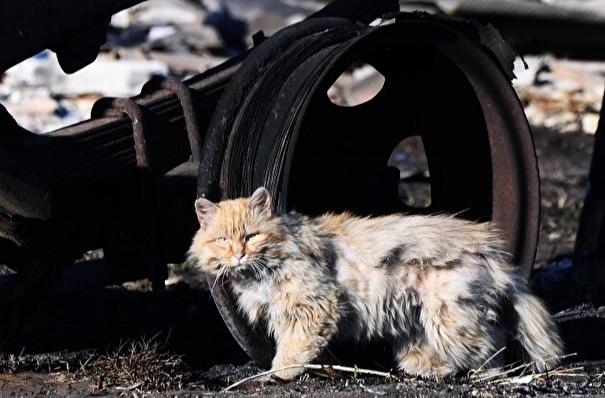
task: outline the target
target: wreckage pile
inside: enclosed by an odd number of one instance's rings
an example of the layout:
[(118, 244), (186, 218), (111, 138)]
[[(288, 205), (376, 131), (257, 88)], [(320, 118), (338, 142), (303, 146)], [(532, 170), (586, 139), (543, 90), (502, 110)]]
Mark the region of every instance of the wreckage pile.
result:
[[(225, 1), (151, 0), (113, 15), (107, 40), (95, 62), (74, 74), (68, 75), (61, 70), (52, 52), (46, 51), (9, 69), (0, 79), (0, 101), (24, 128), (34, 132), (42, 133), (58, 129), (90, 117), (90, 111), (94, 102), (101, 97), (130, 97), (139, 93), (143, 84), (155, 75), (170, 76), (182, 79), (206, 71), (252, 45), (252, 35), (261, 30), (268, 35), (309, 15), (323, 6), (321, 2), (300, 0), (296, 2), (231, 0)], [(595, 61), (572, 61), (542, 54), (525, 56), (517, 61), (515, 71), (517, 78), (513, 83), (524, 105), (531, 125), (564, 131), (579, 131), (590, 133), (595, 132), (604, 86), (605, 63)], [(372, 90), (373, 75), (358, 73), (338, 83), (345, 86), (340, 91), (364, 97), (364, 90)]]

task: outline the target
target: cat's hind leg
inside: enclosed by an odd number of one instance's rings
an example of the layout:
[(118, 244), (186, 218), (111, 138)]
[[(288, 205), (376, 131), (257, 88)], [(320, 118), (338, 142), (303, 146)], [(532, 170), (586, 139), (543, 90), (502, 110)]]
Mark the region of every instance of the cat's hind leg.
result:
[(412, 345), (404, 345), (396, 349), (395, 358), (399, 369), (409, 374), (425, 376), (442, 377), (456, 372), (456, 367), (446, 361), (441, 360), (439, 356), (431, 346), (424, 341), (420, 341)]
[(468, 300), (456, 300), (442, 301), (435, 297), (424, 301), (424, 306), (419, 320), (421, 336), (417, 336), (417, 342), (408, 346), (402, 345), (395, 355), (401, 369), (409, 373), (427, 376), (439, 377), (464, 371), (499, 365), (499, 357), (490, 359), (497, 350), (497, 345), (503, 343), (497, 332), (497, 326), (491, 323), (489, 313), (475, 303)]

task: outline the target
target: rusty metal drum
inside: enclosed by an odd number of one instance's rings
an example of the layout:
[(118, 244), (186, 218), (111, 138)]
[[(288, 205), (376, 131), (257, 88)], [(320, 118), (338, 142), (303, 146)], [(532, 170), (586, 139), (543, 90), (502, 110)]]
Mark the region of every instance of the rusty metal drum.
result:
[[(250, 195), (257, 186), (266, 186), (273, 194), (279, 211), (293, 209), (310, 214), (346, 210), (361, 214), (449, 212), (473, 220), (493, 220), (502, 229), (510, 252), (524, 275), (528, 276), (533, 266), (539, 225), (539, 185), (537, 165), (531, 133), (523, 109), (511, 84), (514, 54), (492, 27), (473, 22), (455, 21), (420, 13), (397, 13), (384, 18), (380, 24), (372, 26), (335, 18), (309, 19), (285, 29), (261, 43), (250, 53), (225, 90), (214, 114), (206, 136), (205, 148), (214, 149), (201, 162), (197, 193), (215, 200)], [(426, 156), (430, 201), (424, 206), (414, 208), (400, 198), (401, 174), (387, 163), (395, 148), (411, 136), (420, 139)], [(210, 283), (217, 306), (236, 339), (248, 354), (261, 365), (268, 366), (273, 355), (273, 344), (267, 336), (250, 328), (240, 316), (227, 286)], [(356, 106), (344, 106), (331, 100), (328, 91), (341, 74), (367, 64), (383, 77), (382, 87), (373, 97)]]

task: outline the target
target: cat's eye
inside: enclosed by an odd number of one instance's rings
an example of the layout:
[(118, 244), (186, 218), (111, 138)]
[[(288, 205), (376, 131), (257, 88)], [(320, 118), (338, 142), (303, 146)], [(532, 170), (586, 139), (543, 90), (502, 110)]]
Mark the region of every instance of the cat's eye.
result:
[(244, 238), (245, 242), (248, 242), (255, 237), (258, 236), (258, 233), (249, 233), (251, 234), (247, 234)]
[(217, 238), (217, 243), (220, 245), (226, 245), (228, 243), (228, 239), (224, 237), (221, 237)]

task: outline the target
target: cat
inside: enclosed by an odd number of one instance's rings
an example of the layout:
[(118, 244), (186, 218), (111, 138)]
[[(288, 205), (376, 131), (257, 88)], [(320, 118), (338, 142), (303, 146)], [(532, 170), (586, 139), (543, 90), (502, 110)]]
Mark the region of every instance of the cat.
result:
[(563, 353), (563, 344), (546, 308), (530, 291), (527, 283), (511, 263), (493, 223), (477, 223), (445, 215), (409, 215), (399, 214), (374, 217), (359, 217), (348, 213), (324, 215), (312, 218), (295, 212), (278, 215), (273, 209), (270, 193), (261, 186), (250, 197), (222, 201), (217, 204), (203, 198), (196, 199), (195, 208), (200, 227), (193, 240), (189, 255), (203, 270), (216, 276), (217, 281), (228, 282), (237, 300), (239, 309), (252, 326), (264, 325), (277, 346), (272, 366), (278, 379), (293, 379), (303, 372), (301, 368), (282, 369), (290, 365), (309, 364), (335, 339), (370, 340), (378, 338), (386, 339), (391, 345), (398, 370), (415, 375), (441, 377), (469, 370), (502, 365), (502, 355), (497, 355), (506, 344), (507, 333), (517, 339), (538, 372), (556, 367)]

